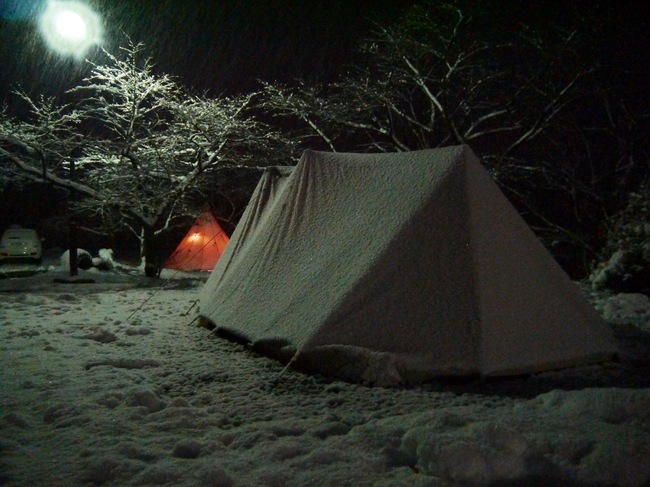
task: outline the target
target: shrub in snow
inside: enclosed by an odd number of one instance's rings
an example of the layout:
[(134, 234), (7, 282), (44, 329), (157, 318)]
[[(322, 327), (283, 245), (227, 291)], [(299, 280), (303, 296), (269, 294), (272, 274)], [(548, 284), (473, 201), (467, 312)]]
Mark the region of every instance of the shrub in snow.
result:
[(92, 259), (93, 266), (98, 269), (107, 271), (115, 268), (115, 263), (113, 259), (113, 253), (112, 249), (100, 249), (98, 253), (98, 257)]
[(650, 292), (650, 182), (645, 182), (638, 192), (631, 194), (626, 208), (612, 218), (608, 232), (606, 245), (602, 254), (602, 260), (596, 267), (589, 278), (590, 283), (594, 289), (609, 289), (621, 292)]
[[(77, 264), (78, 268), (85, 270), (90, 269), (93, 265), (93, 260), (91, 254), (87, 251), (83, 249), (77, 248)], [(65, 269), (69, 269), (70, 265), (70, 257), (69, 250), (66, 250), (62, 255), (60, 259), (61, 267)]]
[(650, 320), (650, 298), (644, 294), (636, 293), (631, 294), (618, 294), (609, 298), (604, 304), (602, 311), (603, 317), (608, 320), (628, 320), (633, 319)]

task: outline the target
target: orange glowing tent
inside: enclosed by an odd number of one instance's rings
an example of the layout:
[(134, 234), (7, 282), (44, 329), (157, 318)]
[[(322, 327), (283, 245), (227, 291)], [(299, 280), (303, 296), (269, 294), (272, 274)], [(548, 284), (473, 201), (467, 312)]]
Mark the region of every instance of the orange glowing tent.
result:
[(174, 251), (167, 260), (164, 266), (165, 268), (189, 271), (212, 271), (229, 241), (228, 237), (210, 211), (206, 210), (195, 220), (193, 225)]

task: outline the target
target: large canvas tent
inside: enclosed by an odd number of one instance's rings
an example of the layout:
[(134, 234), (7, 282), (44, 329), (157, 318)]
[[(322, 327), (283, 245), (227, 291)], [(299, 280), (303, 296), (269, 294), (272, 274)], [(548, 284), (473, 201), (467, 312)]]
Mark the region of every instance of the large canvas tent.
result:
[(165, 262), (165, 268), (189, 271), (209, 271), (213, 270), (224, 251), (230, 239), (209, 210), (204, 210), (194, 223), (175, 250)]
[(305, 369), (349, 379), (379, 383), (415, 382), (446, 375), (511, 375), (607, 360), (616, 352), (610, 330), (516, 212), (467, 146), (459, 146), (414, 152), (385, 154), (349, 154), (306, 151), (295, 169), (269, 168), (262, 178), (224, 255), (205, 285), (200, 298), (201, 316), (224, 334), (252, 344), (257, 350)]

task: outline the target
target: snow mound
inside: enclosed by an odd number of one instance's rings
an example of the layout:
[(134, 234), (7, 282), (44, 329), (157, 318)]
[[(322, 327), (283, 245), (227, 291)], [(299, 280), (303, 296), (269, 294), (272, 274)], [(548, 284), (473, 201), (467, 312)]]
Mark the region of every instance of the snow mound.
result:
[(493, 485), (562, 484), (562, 479), (570, 478), (583, 485), (606, 485), (629, 486), (646, 485), (650, 480), (650, 453), (642, 427), (650, 423), (650, 390), (587, 389), (580, 391), (563, 391), (555, 390), (509, 408), (491, 409), (483, 407), (449, 408), (429, 413), (414, 415), (402, 423), (414, 422), (402, 436), (399, 448), (392, 452), (393, 461), (403, 463), (423, 474), (432, 476), (442, 481), (442, 485)]
[(393, 354), (374, 351), (360, 347), (340, 345), (325, 345), (310, 349), (306, 352), (298, 352), (297, 367), (308, 371), (312, 370), (345, 380), (358, 381), (383, 386), (397, 385), (404, 382), (398, 370), (398, 365)]
[(602, 306), (602, 314), (605, 319), (611, 321), (618, 321), (634, 319), (635, 320), (650, 320), (650, 298), (644, 294), (636, 293), (627, 294), (622, 293), (613, 296), (607, 299)]

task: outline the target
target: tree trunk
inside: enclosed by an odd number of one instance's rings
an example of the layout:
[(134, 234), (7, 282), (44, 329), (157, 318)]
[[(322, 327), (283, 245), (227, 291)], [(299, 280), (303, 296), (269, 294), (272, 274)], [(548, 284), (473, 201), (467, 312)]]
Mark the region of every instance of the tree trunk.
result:
[(77, 224), (75, 220), (70, 220), (69, 225), (69, 273), (72, 278), (78, 275), (78, 253), (77, 244)]
[(159, 277), (162, 265), (160, 257), (159, 247), (159, 243), (152, 228), (148, 227), (143, 227), (141, 237), (141, 258), (143, 259), (145, 276), (150, 277)]

